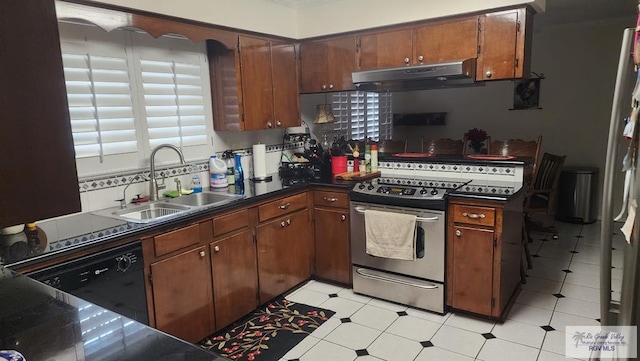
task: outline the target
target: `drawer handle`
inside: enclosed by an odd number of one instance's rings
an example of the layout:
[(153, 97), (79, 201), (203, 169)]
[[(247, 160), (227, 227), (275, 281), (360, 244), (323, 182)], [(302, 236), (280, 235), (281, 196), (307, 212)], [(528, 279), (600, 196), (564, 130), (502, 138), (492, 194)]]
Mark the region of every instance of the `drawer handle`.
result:
[(291, 205), (291, 203), (287, 203), (282, 205), (281, 206), (280, 204), (279, 209), (284, 209), (282, 210), (289, 208)]
[(338, 198), (336, 198), (324, 197), (324, 200), (328, 202), (333, 202), (331, 203), (338, 201)]
[(358, 268), (355, 272), (362, 277), (380, 281), (399, 284), (425, 289), (436, 289), (439, 287), (435, 284), (430, 283), (427, 285), (423, 285), (395, 278), (382, 276), (380, 275), (369, 273), (366, 269)]
[(486, 217), (485, 214), (481, 214), (471, 213), (464, 212), (462, 215), (465, 217), (467, 217), (473, 219), (483, 219)]
[[(437, 222), (439, 219), (438, 215), (433, 217), (416, 217), (416, 221), (419, 222)], [(353, 208), (355, 212), (360, 214), (364, 214), (367, 209), (360, 207), (355, 207)]]

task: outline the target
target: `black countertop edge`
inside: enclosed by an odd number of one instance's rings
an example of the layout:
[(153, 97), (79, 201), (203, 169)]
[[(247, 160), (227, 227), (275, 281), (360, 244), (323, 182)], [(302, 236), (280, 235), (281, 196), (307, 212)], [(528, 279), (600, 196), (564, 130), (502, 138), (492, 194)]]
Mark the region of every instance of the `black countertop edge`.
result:
[(0, 349), (18, 351), (28, 360), (56, 360), (82, 361), (101, 360), (105, 361), (128, 360), (167, 360), (222, 361), (228, 359), (133, 320), (27, 277), (16, 273), (7, 268), (0, 266), (0, 324)]
[(449, 198), (467, 199), (471, 199), (485, 201), (493, 201), (497, 202), (506, 203), (519, 196), (525, 191), (525, 187), (521, 187), (520, 189), (512, 194), (508, 195), (498, 194), (478, 193), (459, 191), (453, 191), (448, 194)]
[(515, 165), (529, 165), (533, 163), (533, 158), (529, 157), (516, 157), (515, 159), (505, 160), (487, 160), (466, 158), (465, 156), (457, 155), (442, 155), (430, 157), (420, 157), (416, 158), (410, 157), (400, 157), (389, 154), (379, 154), (379, 162), (404, 162), (437, 163), (447, 163), (470, 164), (484, 164)]

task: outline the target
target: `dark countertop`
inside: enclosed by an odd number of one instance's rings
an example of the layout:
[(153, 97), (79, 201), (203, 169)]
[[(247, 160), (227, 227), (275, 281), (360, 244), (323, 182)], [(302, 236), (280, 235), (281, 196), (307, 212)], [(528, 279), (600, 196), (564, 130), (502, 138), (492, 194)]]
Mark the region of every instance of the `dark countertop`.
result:
[[(288, 185), (276, 174), (270, 174), (274, 179), (269, 182), (255, 182), (245, 179), (244, 198), (216, 208), (192, 211), (178, 218), (148, 223), (135, 223), (88, 213), (80, 213), (52, 220), (38, 222), (39, 236), (38, 242), (30, 241), (25, 232), (14, 235), (0, 235), (0, 265), (5, 265), (15, 270), (41, 262), (46, 259), (58, 257), (87, 247), (137, 236), (156, 228), (167, 227), (199, 218), (204, 215), (220, 213), (233, 208), (273, 197), (306, 189), (310, 186), (323, 186), (349, 189), (355, 183), (351, 181), (338, 181), (330, 179), (323, 179), (312, 182), (293, 185)], [(225, 191), (237, 193), (235, 187), (230, 187)]]
[(0, 338), (0, 349), (18, 351), (29, 361), (49, 360), (118, 361), (206, 361), (222, 361), (226, 359), (169, 335), (26, 277), (0, 266)]
[(484, 200), (502, 202), (507, 202), (519, 195), (524, 189), (524, 187), (514, 187), (513, 183), (507, 182), (474, 180), (454, 191), (449, 193), (449, 198), (463, 198), (479, 200)]
[[(486, 164), (488, 163), (500, 165), (529, 165), (533, 163), (533, 158), (527, 157), (515, 157), (514, 159), (498, 160), (477, 159), (469, 158), (468, 156), (458, 155), (436, 155), (428, 157), (408, 157), (394, 156), (393, 154), (385, 153), (379, 153), (379, 162), (392, 162), (396, 161), (403, 162), (419, 162), (442, 163), (469, 164)], [(405, 153), (409, 155), (413, 153)]]

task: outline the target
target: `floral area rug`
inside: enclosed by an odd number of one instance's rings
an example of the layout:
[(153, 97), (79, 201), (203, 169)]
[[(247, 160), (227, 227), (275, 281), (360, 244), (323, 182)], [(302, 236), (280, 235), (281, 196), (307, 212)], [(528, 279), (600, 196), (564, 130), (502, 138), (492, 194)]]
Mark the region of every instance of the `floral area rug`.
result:
[(201, 347), (233, 360), (260, 361), (276, 361), (332, 316), (336, 312), (289, 301), (283, 298), (277, 298), (242, 319), (212, 335), (200, 342)]

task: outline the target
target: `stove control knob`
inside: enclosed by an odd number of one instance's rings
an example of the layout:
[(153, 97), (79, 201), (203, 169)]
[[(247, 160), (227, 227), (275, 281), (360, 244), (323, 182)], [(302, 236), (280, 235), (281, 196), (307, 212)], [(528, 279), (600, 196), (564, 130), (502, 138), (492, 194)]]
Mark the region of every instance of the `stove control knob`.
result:
[(438, 190), (434, 188), (434, 189), (431, 190), (430, 194), (435, 196), (436, 195), (438, 194)]
[(390, 192), (390, 191), (389, 187), (380, 187), (380, 192), (384, 194), (389, 194)]
[(361, 183), (362, 184), (359, 184), (358, 188), (362, 190), (363, 189), (365, 188), (365, 185)]
[(423, 195), (427, 193), (427, 189), (426, 188), (422, 188), (419, 192), (422, 196)]
[(368, 190), (373, 190), (375, 187), (371, 184), (370, 183), (367, 187)]

